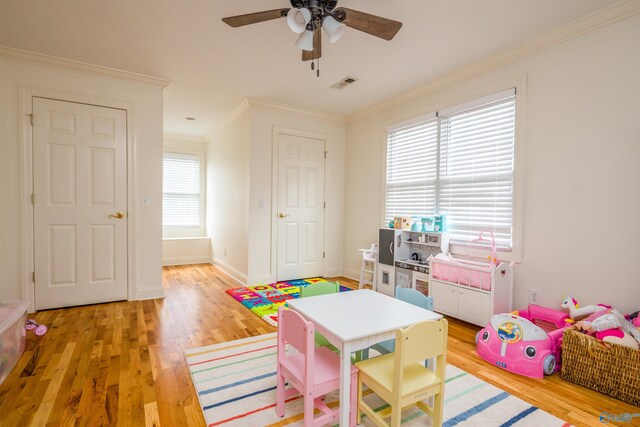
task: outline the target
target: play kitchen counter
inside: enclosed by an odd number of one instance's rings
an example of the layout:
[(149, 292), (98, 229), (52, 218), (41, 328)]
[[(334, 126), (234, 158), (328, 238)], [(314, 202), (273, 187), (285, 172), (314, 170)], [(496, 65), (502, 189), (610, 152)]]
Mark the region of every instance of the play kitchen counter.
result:
[(470, 261), (453, 258), (444, 259), (436, 256), (440, 251), (442, 246), (448, 246), (448, 233), (418, 232), (403, 229), (380, 228), (379, 233), (379, 250), (377, 287), (378, 291), (394, 297), (396, 286), (413, 288), (434, 297), (434, 310), (481, 326), (486, 325), (493, 314), (512, 311), (513, 270), (511, 263), (501, 263), (497, 265), (485, 262)]
[(446, 233), (412, 231), (407, 229), (398, 229), (380, 228), (379, 233), (379, 250), (377, 288), (379, 292), (394, 296), (396, 286), (406, 287), (416, 289), (429, 296), (428, 281), (429, 272), (428, 259), (430, 255), (439, 253), (442, 244), (448, 245), (448, 237)]

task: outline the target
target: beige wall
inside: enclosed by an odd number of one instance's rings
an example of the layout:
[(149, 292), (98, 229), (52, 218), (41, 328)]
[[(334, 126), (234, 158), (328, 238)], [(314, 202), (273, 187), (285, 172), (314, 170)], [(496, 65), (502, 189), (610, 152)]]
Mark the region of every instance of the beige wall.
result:
[[(136, 276), (132, 279), (138, 298), (161, 297), (163, 293), (161, 271), (161, 187), (163, 96), (162, 89), (25, 63), (0, 58), (0, 269), (3, 273), (0, 279), (0, 300), (27, 297), (23, 284), (28, 281), (21, 269), (24, 261), (24, 248), (21, 235), (21, 222), (28, 205), (20, 198), (21, 168), (21, 128), (24, 118), (20, 116), (20, 87), (39, 88), (46, 90), (129, 103), (133, 105), (132, 120), (128, 125), (133, 131), (136, 149), (134, 161), (139, 161), (135, 166), (134, 189), (135, 216), (131, 220), (135, 221), (137, 249), (134, 255)], [(149, 207), (140, 207), (141, 195), (149, 196), (151, 203)]]
[(636, 311), (639, 305), (640, 267), (636, 242), (640, 241), (640, 113), (638, 107), (640, 96), (640, 56), (638, 50), (640, 39), (640, 15), (636, 15), (493, 70), (370, 116), (349, 121), (347, 127), (346, 211), (345, 226), (345, 273), (353, 277), (359, 273), (360, 260), (357, 248), (366, 247), (377, 238), (383, 204), (383, 123), (410, 114), (445, 107), (483, 89), (523, 75), (527, 75), (525, 135), (518, 143), (524, 143), (524, 198), (522, 263), (516, 265), (514, 308), (526, 306), (530, 287), (539, 290), (542, 305), (558, 308), (562, 297), (571, 294), (583, 305), (602, 302), (612, 304), (626, 311)]
[(208, 143), (207, 162), (207, 235), (211, 237), (213, 262), (239, 280), (245, 283), (248, 272), (248, 260), (249, 180), (249, 127), (249, 111), (244, 111), (215, 134), (212, 140)]
[(276, 281), (275, 235), (272, 219), (272, 177), (273, 139), (274, 129), (279, 128), (314, 134), (326, 140), (327, 151), (325, 195), (327, 203), (325, 222), (325, 276), (340, 275), (342, 270), (343, 251), (345, 128), (343, 120), (253, 102), (242, 106), (243, 112), (228, 122), (214, 135), (209, 143), (208, 160), (209, 197), (208, 208), (208, 234), (212, 239), (214, 263), (246, 284), (270, 283)]
[[(306, 132), (316, 135), (326, 141), (327, 159), (325, 165), (325, 198), (327, 205), (325, 215), (325, 276), (334, 276), (342, 274), (343, 246), (345, 144), (345, 123), (341, 120), (260, 105), (252, 105), (250, 109), (251, 115), (250, 191), (249, 284), (271, 283), (276, 281), (276, 230), (273, 229), (272, 217), (272, 178), (273, 136), (275, 128)], [(263, 207), (259, 208), (259, 199), (264, 201)]]
[(211, 239), (208, 237), (191, 237), (189, 238), (164, 238), (162, 242), (162, 265), (165, 266), (177, 265), (211, 263)]

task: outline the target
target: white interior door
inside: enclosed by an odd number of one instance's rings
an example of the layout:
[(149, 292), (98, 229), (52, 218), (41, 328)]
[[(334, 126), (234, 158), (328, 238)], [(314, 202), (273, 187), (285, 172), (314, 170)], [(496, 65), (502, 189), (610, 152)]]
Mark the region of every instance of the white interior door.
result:
[(35, 307), (42, 309), (127, 299), (127, 164), (126, 111), (104, 107), (33, 97), (34, 226)]
[(277, 238), (277, 281), (321, 276), (324, 272), (324, 162), (325, 141), (306, 137), (278, 133), (278, 150), (277, 218), (278, 223)]

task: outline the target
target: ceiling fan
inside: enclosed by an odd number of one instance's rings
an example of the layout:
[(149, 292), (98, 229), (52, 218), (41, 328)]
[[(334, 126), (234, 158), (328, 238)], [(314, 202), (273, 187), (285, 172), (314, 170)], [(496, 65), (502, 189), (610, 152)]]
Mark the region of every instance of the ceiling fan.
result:
[(327, 32), (331, 43), (335, 43), (343, 34), (346, 26), (389, 41), (395, 36), (402, 26), (401, 22), (342, 7), (336, 8), (338, 0), (290, 0), (292, 8), (282, 8), (223, 18), (222, 21), (234, 28), (285, 17), (291, 30), (300, 34), (296, 44), (302, 51), (302, 61), (317, 60), (322, 56), (321, 41), (321, 27)]

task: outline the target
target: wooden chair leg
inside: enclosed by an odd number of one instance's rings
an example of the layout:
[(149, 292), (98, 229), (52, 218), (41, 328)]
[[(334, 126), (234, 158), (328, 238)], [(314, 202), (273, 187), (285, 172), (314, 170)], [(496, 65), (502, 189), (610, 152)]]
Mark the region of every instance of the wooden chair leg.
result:
[(285, 413), (284, 407), (285, 405), (285, 380), (284, 376), (283, 376), (278, 373), (277, 378), (277, 392), (276, 390), (277, 397), (276, 412), (279, 417), (284, 417)]
[(444, 399), (443, 390), (441, 389), (439, 393), (435, 395), (434, 399), (433, 412), (433, 427), (441, 427), (443, 422), (443, 405)]
[(359, 378), (357, 381), (357, 406), (356, 404), (357, 412), (357, 424), (359, 424), (362, 422), (362, 418), (363, 414), (360, 407), (360, 402), (362, 401), (363, 393), (362, 387), (363, 385), (362, 380), (361, 382)]
[(396, 405), (392, 405), (391, 422), (391, 427), (400, 427), (401, 424), (402, 408)]
[(303, 396), (304, 404), (303, 402), (304, 410), (304, 427), (314, 427), (314, 400), (312, 396)]

